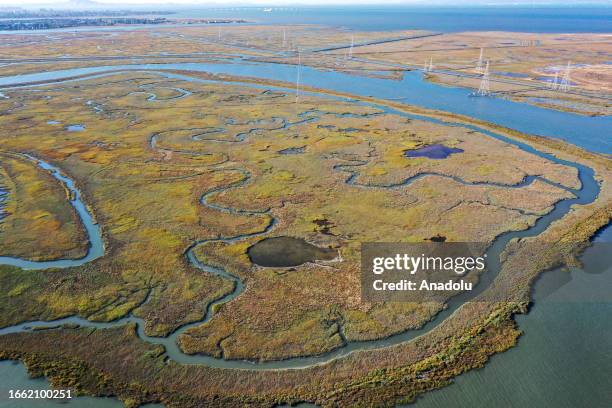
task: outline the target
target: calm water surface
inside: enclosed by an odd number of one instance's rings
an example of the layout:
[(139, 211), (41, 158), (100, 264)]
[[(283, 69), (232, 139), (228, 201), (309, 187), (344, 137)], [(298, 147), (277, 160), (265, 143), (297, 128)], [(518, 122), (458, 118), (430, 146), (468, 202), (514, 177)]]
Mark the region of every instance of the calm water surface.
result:
[[(183, 8), (175, 6), (169, 6), (165, 8), (179, 13), (168, 17), (189, 18), (207, 18), (244, 19), (253, 24), (316, 24), (362, 31), (411, 30), (426, 30), (440, 32), (483, 31), (531, 32), (552, 33), (607, 33), (611, 31), (612, 7), (601, 6), (585, 7), (561, 7), (545, 6), (533, 7), (517, 6), (483, 7), (443, 7), (385, 6), (275, 7), (268, 12), (262, 7)], [(48, 30), (21, 31), (20, 34), (63, 32), (98, 31), (121, 31), (139, 29), (147, 29), (151, 26), (131, 25), (111, 27), (78, 27)], [(0, 31), (0, 33), (16, 33), (13, 31)]]
[(42, 390), (51, 388), (49, 382), (44, 378), (30, 378), (23, 364), (11, 361), (0, 361), (0, 408), (27, 408), (46, 407), (93, 408), (120, 408), (124, 405), (116, 399), (106, 398), (76, 397), (70, 400), (9, 400), (8, 395), (9, 390)]
[[(495, 356), (481, 369), (470, 371), (456, 378), (453, 385), (425, 394), (413, 406), (417, 408), (463, 407), (468, 408), (512, 407), (566, 408), (587, 407), (597, 408), (609, 407), (612, 400), (612, 303), (609, 298), (612, 291), (612, 227), (609, 226), (596, 237), (599, 247), (587, 250), (584, 259), (590, 260), (586, 272), (579, 271), (565, 272), (559, 271), (547, 272), (536, 282), (534, 290), (534, 304), (528, 315), (519, 315), (515, 318), (524, 334), (519, 339), (518, 346)], [(595, 262), (606, 265), (607, 269), (593, 267)]]
[(439, 144), (433, 144), (421, 148), (408, 150), (404, 153), (406, 157), (410, 158), (417, 157), (424, 157), (432, 159), (443, 159), (448, 157), (449, 155), (463, 152), (464, 150), (458, 148), (454, 148)]
[(201, 9), (181, 9), (177, 17), (199, 17), (240, 18), (264, 24), (316, 24), (345, 27), (356, 30), (377, 31), (415, 29), (449, 32), (470, 31), (493, 31), (562, 33), (597, 32), (611, 32), (610, 23), (612, 16), (612, 7), (520, 7), (516, 6), (496, 7), (429, 7), (385, 6), (337, 7), (294, 7), (274, 8), (268, 13), (261, 7), (256, 7)]

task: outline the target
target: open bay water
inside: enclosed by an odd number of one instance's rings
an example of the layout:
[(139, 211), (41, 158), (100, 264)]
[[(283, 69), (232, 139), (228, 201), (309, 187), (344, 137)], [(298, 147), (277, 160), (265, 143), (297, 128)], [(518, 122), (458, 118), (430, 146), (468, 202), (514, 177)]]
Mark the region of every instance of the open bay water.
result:
[[(28, 375), (25, 367), (22, 363), (14, 361), (0, 361), (0, 408), (45, 408), (43, 407), (58, 408), (64, 407), (71, 408), (121, 408), (125, 405), (116, 399), (108, 397), (104, 398), (88, 397), (82, 396), (78, 397), (73, 394), (73, 398), (61, 400), (43, 399), (8, 399), (8, 390), (44, 390), (51, 389), (49, 382), (46, 378), (32, 378)], [(148, 404), (140, 406), (142, 408), (163, 408), (162, 404)]]
[(271, 7), (272, 11), (266, 11), (261, 7), (183, 8), (171, 17), (188, 18), (241, 18), (252, 22), (264, 24), (317, 24), (366, 31), (410, 30), (417, 29), (446, 32), (481, 31), (537, 32), (546, 33), (604, 33), (612, 31), (612, 7), (600, 6), (595, 7), (543, 6), (509, 6), (487, 7), (463, 6), (447, 7), (389, 6), (368, 6), (288, 7)]
[[(324, 6), (310, 7), (302, 6), (272, 7), (272, 11), (264, 11), (265, 7), (220, 7), (210, 8), (182, 7), (178, 5), (160, 6), (155, 8), (177, 11), (166, 18), (196, 18), (243, 19), (252, 24), (281, 25), (302, 24), (312, 24), (343, 28), (348, 30), (365, 31), (424, 30), (440, 32), (491, 31), (553, 33), (611, 33), (612, 5), (574, 6), (537, 5), (533, 6), (519, 5), (490, 6), (484, 7), (468, 6), (438, 7), (385, 5), (373, 6)], [(21, 34), (42, 34), (56, 32), (117, 31), (151, 29), (150, 25), (83, 27), (74, 27), (45, 30), (30, 30), (17, 32)], [(15, 34), (16, 32), (4, 30), (0, 34)], [(167, 25), (157, 25), (152, 27), (176, 26), (174, 23)]]
[[(535, 283), (533, 291), (533, 305), (527, 315), (516, 315), (515, 319), (523, 333), (515, 347), (507, 351), (493, 356), (482, 369), (472, 370), (455, 378), (454, 384), (423, 395), (412, 406), (420, 408), (456, 407), (461, 408), (518, 407), (562, 408), (588, 407), (597, 408), (609, 407), (612, 400), (612, 320), (612, 303), (610, 299), (612, 284), (612, 226), (607, 226), (593, 240), (596, 246), (586, 250), (583, 259), (588, 267), (583, 270), (562, 271), (558, 270), (544, 273)], [(604, 268), (593, 267), (593, 262), (599, 262)]]
[(31, 378), (27, 373), (26, 369), (22, 363), (13, 361), (0, 361), (0, 408), (13, 408), (58, 407), (77, 408), (81, 407), (88, 408), (119, 408), (123, 406), (118, 400), (109, 398), (76, 397), (69, 400), (27, 399), (9, 399), (8, 395), (9, 390), (45, 390), (51, 388), (47, 379), (43, 378)]

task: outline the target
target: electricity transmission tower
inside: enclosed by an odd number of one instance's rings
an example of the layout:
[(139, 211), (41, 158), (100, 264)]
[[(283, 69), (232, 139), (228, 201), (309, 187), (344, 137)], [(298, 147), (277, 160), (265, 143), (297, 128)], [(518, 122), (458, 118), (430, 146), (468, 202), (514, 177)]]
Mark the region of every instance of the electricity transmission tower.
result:
[(568, 62), (567, 66), (562, 79), (559, 85), (559, 90), (563, 91), (561, 92), (568, 92), (571, 86), (570, 76), (571, 66), (571, 62)]
[(558, 87), (558, 72), (555, 72), (555, 75), (553, 79), (549, 84), (549, 86), (552, 90), (556, 90)]
[(477, 73), (482, 75), (484, 70), (483, 55), (483, 48), (480, 48), (480, 54), (479, 59), (477, 63), (476, 69)]
[(491, 92), (490, 93), (489, 68), (489, 61), (487, 60), (479, 88), (476, 94), (478, 96), (490, 96)]

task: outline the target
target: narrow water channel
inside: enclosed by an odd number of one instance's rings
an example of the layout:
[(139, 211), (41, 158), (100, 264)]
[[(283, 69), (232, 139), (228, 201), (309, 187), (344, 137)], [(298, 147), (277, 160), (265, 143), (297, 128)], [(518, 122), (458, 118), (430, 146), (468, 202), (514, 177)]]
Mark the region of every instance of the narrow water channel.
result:
[[(74, 181), (62, 173), (60, 169), (44, 161), (29, 155), (22, 155), (26, 158), (37, 164), (40, 168), (47, 171), (71, 192), (70, 204), (74, 207), (86, 230), (89, 242), (88, 250), (86, 256), (82, 258), (74, 260), (64, 259), (49, 261), (31, 261), (12, 257), (0, 256), (0, 265), (7, 265), (16, 266), (24, 269), (39, 270), (53, 268), (62, 268), (78, 266), (85, 264), (103, 255), (104, 253), (104, 246), (100, 230), (92, 215), (87, 208), (85, 204), (81, 199), (80, 191), (76, 187)], [(0, 216), (3, 210), (0, 206)]]

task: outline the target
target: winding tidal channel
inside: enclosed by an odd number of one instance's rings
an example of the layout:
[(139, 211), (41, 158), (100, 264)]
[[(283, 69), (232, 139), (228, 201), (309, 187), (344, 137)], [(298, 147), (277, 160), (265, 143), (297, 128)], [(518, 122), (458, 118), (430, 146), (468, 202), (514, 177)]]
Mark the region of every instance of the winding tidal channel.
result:
[[(523, 188), (536, 180), (540, 180), (570, 192), (574, 197), (557, 202), (549, 213), (537, 219), (534, 225), (525, 230), (504, 233), (497, 237), (487, 251), (488, 269), (481, 277), (475, 290), (458, 295), (448, 302), (448, 307), (419, 330), (411, 330), (379, 340), (360, 342), (346, 342), (343, 346), (323, 355), (264, 362), (220, 359), (209, 356), (184, 354), (177, 345), (177, 338), (189, 328), (205, 323), (213, 317), (214, 306), (231, 301), (243, 292), (244, 286), (240, 279), (224, 270), (200, 262), (194, 254), (194, 248), (211, 241), (196, 241), (187, 250), (185, 254), (191, 264), (202, 271), (220, 276), (234, 282), (234, 291), (208, 305), (202, 320), (183, 326), (165, 338), (147, 336), (144, 332), (144, 321), (132, 315), (112, 322), (94, 322), (75, 316), (49, 322), (40, 321), (28, 322), (0, 329), (0, 335), (68, 324), (77, 324), (83, 327), (108, 328), (135, 322), (139, 338), (146, 342), (163, 345), (169, 358), (181, 364), (200, 364), (218, 368), (259, 370), (298, 369), (328, 362), (359, 350), (381, 348), (408, 341), (433, 329), (462, 305), (487, 289), (501, 269), (500, 254), (511, 239), (535, 236), (546, 230), (551, 223), (565, 216), (573, 205), (583, 205), (593, 202), (599, 194), (599, 187), (592, 169), (584, 165), (564, 160), (538, 150), (527, 144), (475, 126), (437, 120), (423, 116), (409, 114), (381, 105), (319, 93), (303, 92), (312, 95), (343, 100), (413, 119), (468, 128), (517, 147), (555, 163), (577, 169), (581, 185), (579, 189), (568, 188), (538, 176), (529, 176), (516, 185), (488, 184), (510, 188)], [(494, 98), (467, 99), (468, 89), (450, 88), (427, 83), (416, 73), (410, 73), (400, 82), (388, 79), (372, 78), (358, 78), (342, 73), (302, 68), (302, 80), (304, 84), (336, 91), (397, 101), (401, 95), (401, 102), (466, 115), (533, 134), (555, 136), (590, 150), (606, 153), (611, 153), (610, 141), (604, 136), (612, 126), (611, 118), (591, 118), (569, 113), (548, 110), (533, 106)], [(0, 78), (0, 86), (8, 87), (29, 82), (37, 82), (36, 87), (82, 75), (77, 81), (121, 71), (149, 71), (171, 78), (197, 82), (211, 82), (186, 75), (170, 74), (159, 70), (174, 70), (208, 72), (268, 79), (293, 80), (296, 70), (294, 66), (278, 64), (238, 63), (231, 64), (165, 64), (92, 67)], [(86, 257), (76, 260), (60, 260), (44, 262), (34, 262), (18, 258), (0, 257), (0, 263), (28, 269), (62, 268), (83, 265), (104, 254), (104, 245), (99, 228), (83, 202), (76, 184), (58, 169), (39, 159), (29, 157), (67, 187), (73, 194), (72, 204), (81, 218), (89, 236), (90, 247)], [(214, 241), (234, 242), (255, 236), (264, 236), (274, 229), (277, 221), (269, 211), (255, 212), (220, 206), (209, 202), (210, 197), (223, 191), (240, 188), (251, 181), (250, 174), (242, 169), (244, 176), (241, 181), (205, 193), (200, 200), (201, 205), (217, 210), (231, 213), (269, 215), (270, 221), (262, 231), (251, 234), (222, 237)], [(391, 185), (366, 185), (355, 182), (358, 169), (364, 162), (349, 162), (336, 166), (335, 170), (347, 174), (346, 183), (357, 188), (397, 188), (409, 185), (417, 179), (427, 176), (449, 177), (433, 173), (421, 174)], [(295, 92), (295, 89), (231, 82), (246, 86)], [(489, 183), (472, 183), (453, 177), (455, 181), (468, 185)], [(153, 136), (150, 141), (152, 148), (156, 148), (159, 140)], [(204, 137), (198, 140), (215, 143), (220, 141)], [(302, 120), (317, 120), (316, 116), (305, 115)], [(285, 127), (303, 122), (280, 124)], [(364, 87), (358, 90), (353, 87), (358, 83)], [(241, 135), (242, 140), (249, 136), (248, 132)]]

